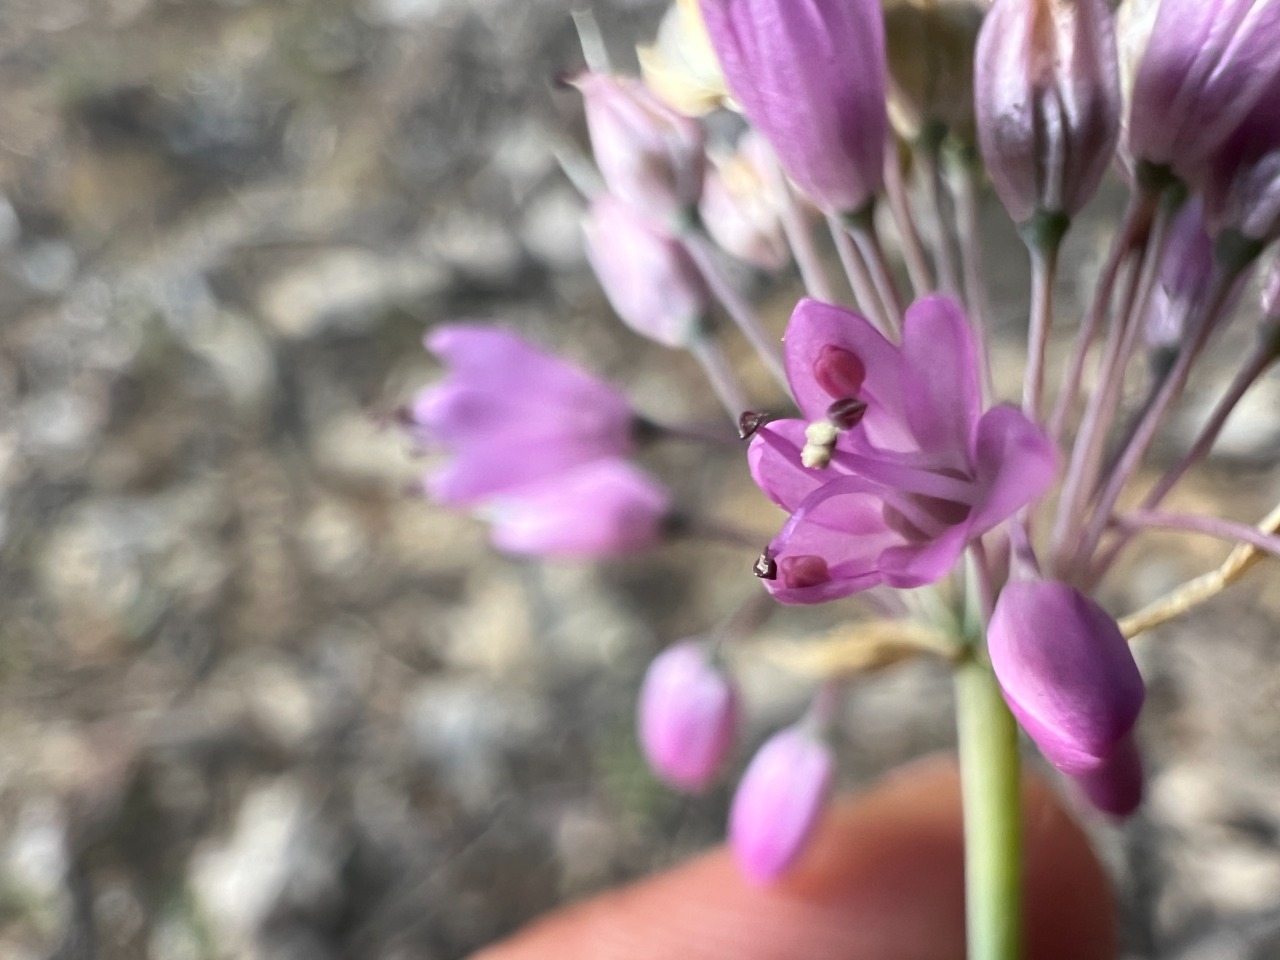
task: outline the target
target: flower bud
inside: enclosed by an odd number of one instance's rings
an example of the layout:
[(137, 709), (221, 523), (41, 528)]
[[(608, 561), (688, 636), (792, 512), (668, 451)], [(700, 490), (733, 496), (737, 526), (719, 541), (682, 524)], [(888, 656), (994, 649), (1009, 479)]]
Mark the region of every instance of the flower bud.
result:
[(1226, 231), (1234, 231), (1259, 250), (1280, 234), (1280, 108), (1277, 104), (1280, 97), (1280, 71), (1272, 79), (1267, 92), (1241, 120), (1235, 130), (1208, 159), (1201, 179), (1192, 181), (1203, 189), (1205, 201), (1205, 215), (1212, 233), (1217, 236)]
[(1186, 203), (1173, 222), (1161, 263), (1159, 283), (1152, 293), (1144, 332), (1148, 348), (1158, 354), (1176, 352), (1183, 339), (1185, 322), (1192, 307), (1207, 290), (1212, 270), (1213, 246), (1204, 224), (1202, 202), (1197, 196)]
[(621, 319), (637, 333), (671, 348), (683, 348), (699, 335), (710, 304), (707, 287), (693, 260), (678, 241), (648, 222), (641, 213), (609, 194), (601, 194), (594, 200), (584, 223), (587, 256), (609, 301)]
[(1173, 168), (1183, 178), (1193, 177), (1198, 168), (1237, 128), (1245, 116), (1267, 96), (1268, 86), (1280, 71), (1280, 3), (1275, 0), (1162, 0), (1134, 82), (1128, 132), (1129, 150), (1137, 160)]
[(863, 209), (881, 189), (888, 131), (885, 98), (886, 61), (883, 16), (878, 0), (702, 0), (703, 17), (730, 91), (754, 127), (771, 143), (785, 171), (816, 204), (831, 213), (851, 213)]
[(712, 238), (728, 253), (763, 270), (772, 271), (780, 269), (788, 262), (790, 254), (782, 229), (778, 200), (770, 183), (767, 165), (775, 162), (768, 154), (768, 146), (755, 131), (748, 130), (741, 139), (736, 154), (714, 161), (708, 168), (699, 209), (702, 220)]
[(513, 553), (569, 558), (607, 557), (635, 552), (657, 545), (670, 509), (670, 495), (664, 487), (645, 472), (623, 459), (606, 459), (589, 463), (554, 477), (506, 493), (486, 503), (480, 513), (492, 523), (491, 540), (497, 548)]
[(1142, 801), (1144, 778), (1141, 758), (1131, 735), (1125, 737), (1099, 768), (1072, 777), (1094, 807), (1113, 816), (1124, 817), (1132, 813)]
[(730, 814), (730, 842), (740, 866), (749, 878), (761, 882), (772, 880), (782, 874), (797, 858), (816, 825), (827, 800), (834, 776), (834, 757), (829, 747), (813, 732), (801, 724), (778, 732), (762, 746), (748, 767), (737, 789)]
[(1074, 776), (1098, 770), (1110, 759), (1135, 724), (1146, 692), (1141, 675), (1115, 620), (1092, 600), (1062, 582), (1011, 582), (1001, 591), (988, 630), (989, 657), (1011, 711), (1051, 764)]
[(675, 788), (694, 793), (703, 792), (720, 773), (736, 736), (740, 714), (737, 693), (730, 679), (714, 665), (704, 644), (686, 640), (663, 651), (650, 665), (641, 690), (638, 709), (638, 721), (641, 744), (649, 764), (660, 777)]
[(634, 78), (587, 72), (574, 81), (583, 94), (586, 121), (595, 157), (609, 191), (629, 205), (672, 227), (684, 222), (698, 201), (704, 173), (704, 133), (697, 122), (672, 110)]
[(979, 34), (976, 54), (975, 99), (979, 144), (994, 188), (1013, 220), (1021, 226), (1038, 213), (1074, 216), (1093, 195), (1116, 149), (1121, 108), (1114, 23), (1106, 0), (995, 0)]

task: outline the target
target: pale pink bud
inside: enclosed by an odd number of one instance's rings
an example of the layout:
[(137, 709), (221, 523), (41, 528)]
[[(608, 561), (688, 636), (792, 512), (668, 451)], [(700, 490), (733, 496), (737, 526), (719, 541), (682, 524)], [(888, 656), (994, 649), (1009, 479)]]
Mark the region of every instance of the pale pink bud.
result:
[(601, 194), (594, 200), (584, 224), (587, 256), (609, 301), (622, 320), (637, 333), (671, 348), (685, 347), (700, 334), (709, 305), (709, 292), (692, 258), (678, 241), (646, 220), (643, 215), (609, 194)]
[(704, 644), (686, 640), (663, 651), (650, 665), (641, 690), (638, 708), (638, 722), (641, 743), (650, 766), (664, 781), (681, 790), (696, 793), (706, 790), (722, 770), (736, 736), (740, 714), (737, 693), (729, 677), (715, 666)]
[(736, 792), (730, 814), (730, 842), (740, 866), (749, 878), (761, 883), (780, 876), (798, 857), (817, 824), (827, 801), (834, 776), (835, 761), (831, 750), (815, 733), (800, 724), (777, 733), (760, 748), (745, 773)]
[(1106, 0), (995, 0), (979, 34), (975, 64), (975, 101), (980, 150), (999, 198), (1016, 224), (1026, 224), (1036, 213), (1075, 215), (1093, 195), (1113, 155), (1118, 138), (1121, 107), (1114, 23)]
[(789, 261), (789, 251), (782, 229), (778, 200), (768, 173), (768, 165), (776, 163), (768, 153), (769, 147), (756, 132), (748, 130), (740, 140), (738, 151), (732, 155), (716, 161), (708, 168), (699, 209), (702, 220), (712, 238), (728, 253), (763, 270), (776, 271)]
[(668, 225), (682, 224), (696, 206), (700, 193), (705, 167), (705, 138), (699, 123), (672, 110), (634, 78), (587, 72), (574, 81), (583, 95), (586, 120), (595, 158), (609, 191), (629, 205)]

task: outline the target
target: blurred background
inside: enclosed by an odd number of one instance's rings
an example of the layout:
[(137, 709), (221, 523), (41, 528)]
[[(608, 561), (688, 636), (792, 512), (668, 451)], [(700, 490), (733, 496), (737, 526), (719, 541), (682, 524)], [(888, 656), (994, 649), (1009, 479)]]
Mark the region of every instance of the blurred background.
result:
[[(409, 496), (421, 465), (391, 423), (396, 408), (437, 372), (418, 344), (425, 329), (448, 319), (502, 320), (624, 384), (644, 412), (677, 421), (717, 415), (692, 362), (642, 342), (613, 319), (581, 256), (579, 198), (557, 166), (557, 149), (584, 142), (579, 96), (554, 80), (582, 62), (567, 0), (2, 0), (0, 15), (0, 958), (120, 959), (458, 959), (559, 903), (672, 863), (721, 837), (727, 790), (689, 801), (667, 792), (646, 773), (631, 731), (636, 686), (646, 663), (665, 642), (706, 630), (755, 591), (750, 550), (685, 544), (611, 565), (547, 565), (494, 555), (480, 524)], [(1122, 829), (1088, 818), (1126, 901), (1126, 938), (1132, 956), (1280, 957), (1280, 581), (1272, 564), (1233, 593), (1140, 644), (1151, 693), (1142, 731), (1153, 775), (1150, 803)], [(856, 789), (898, 763), (953, 742), (946, 673), (923, 663), (857, 683), (846, 710), (842, 784)], [(1182, 502), (1253, 521), (1280, 498), (1280, 384), (1272, 377), (1241, 414)], [(681, 498), (769, 533), (779, 518), (751, 489), (740, 464), (678, 447), (652, 455)], [(1161, 535), (1135, 554), (1130, 577), (1104, 598), (1121, 613), (1220, 561), (1225, 547)], [(1000, 264), (1002, 357), (1020, 356), (1024, 253), (989, 201), (990, 263)], [(755, 741), (801, 709), (805, 681), (748, 659), (743, 665)], [(628, 70), (664, 10), (649, 0), (596, 2), (596, 14), (618, 64)], [(1062, 312), (1087, 289), (1106, 230), (1085, 225), (1074, 237)], [(840, 617), (840, 609), (774, 612), (762, 635), (799, 638)], [(797, 287), (740, 273), (781, 328)], [(1210, 381), (1183, 404), (1186, 430), (1214, 396)], [(1095, 203), (1105, 217), (1118, 209), (1116, 193)]]

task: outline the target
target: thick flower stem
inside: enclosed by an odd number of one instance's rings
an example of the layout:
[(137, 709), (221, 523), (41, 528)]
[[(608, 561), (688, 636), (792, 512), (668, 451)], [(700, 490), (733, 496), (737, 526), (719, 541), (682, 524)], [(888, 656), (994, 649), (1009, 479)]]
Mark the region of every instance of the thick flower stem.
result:
[(1022, 822), (1020, 800), (1020, 769), (1017, 728), (990, 667), (973, 654), (957, 666), (954, 676), (963, 803), (968, 960), (1018, 960), (1021, 956), (1022, 932)]

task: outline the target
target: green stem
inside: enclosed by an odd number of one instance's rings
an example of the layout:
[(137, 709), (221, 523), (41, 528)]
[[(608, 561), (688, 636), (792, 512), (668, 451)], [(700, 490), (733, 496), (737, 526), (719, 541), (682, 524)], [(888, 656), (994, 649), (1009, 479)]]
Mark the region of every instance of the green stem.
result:
[(1006, 705), (995, 677), (987, 664), (971, 656), (956, 667), (955, 680), (964, 821), (968, 960), (1017, 960), (1021, 957), (1022, 899), (1022, 826), (1017, 726)]

